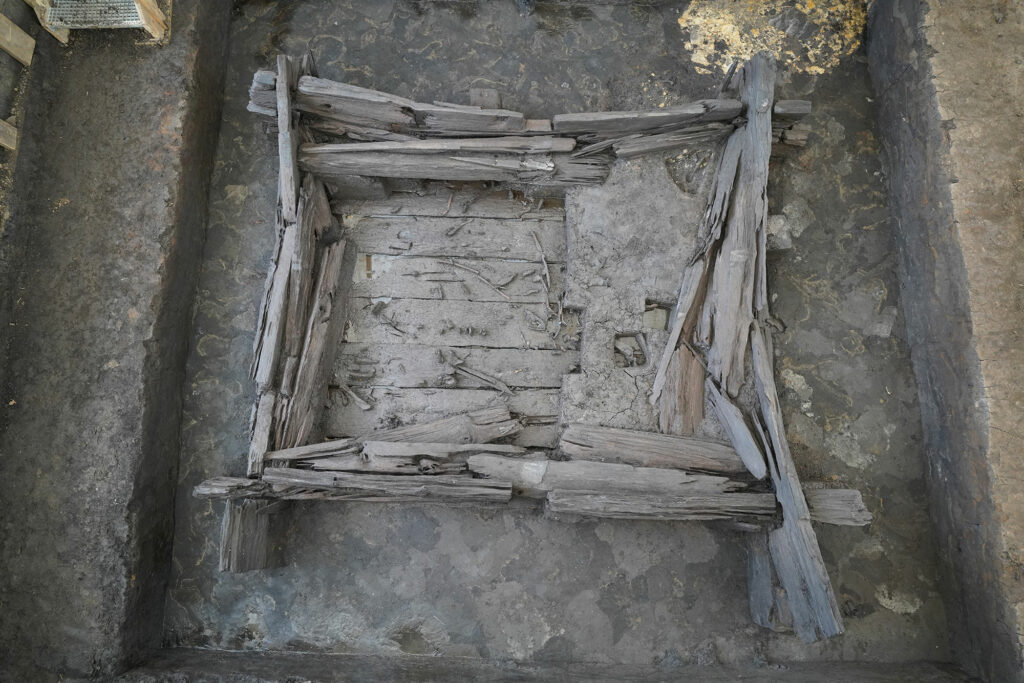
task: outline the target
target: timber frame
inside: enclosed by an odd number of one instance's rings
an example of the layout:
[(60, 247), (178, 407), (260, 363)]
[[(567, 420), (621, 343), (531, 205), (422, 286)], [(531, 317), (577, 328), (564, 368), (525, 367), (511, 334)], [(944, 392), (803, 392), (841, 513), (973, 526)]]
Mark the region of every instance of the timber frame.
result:
[[(217, 477), (195, 487), (194, 496), (226, 501), (221, 547), (221, 570), (247, 571), (267, 566), (268, 515), (290, 500), (319, 500), (504, 505), (515, 495), (543, 500), (548, 515), (569, 521), (583, 517), (724, 521), (748, 533), (750, 615), (759, 626), (794, 631), (807, 642), (843, 633), (843, 622), (811, 522), (864, 526), (872, 519), (857, 491), (800, 483), (788, 446), (773, 374), (766, 264), (768, 158), (806, 144), (808, 128), (798, 120), (810, 112), (810, 102), (774, 100), (775, 62), (763, 53), (728, 74), (723, 90), (739, 94), (646, 112), (573, 113), (536, 121), (502, 108), (496, 91), (472, 92), (473, 106), (421, 102), (319, 78), (311, 54), (298, 60), (279, 55), (275, 70), (255, 73), (248, 109), (266, 117), (278, 140), (279, 176), (276, 239), (256, 332), (251, 375), (257, 387), (249, 453), (237, 465), (246, 475)], [(680, 272), (679, 297), (668, 322), (669, 340), (659, 360), (650, 401), (661, 413), (662, 433), (670, 423), (690, 425), (687, 435), (643, 432), (580, 424), (567, 424), (557, 445), (561, 459), (505, 442), (525, 427), (507, 407), (492, 407), (449, 415), (443, 419), (323, 441), (317, 432), (330, 372), (346, 318), (347, 258), (353, 256), (348, 232), (332, 211), (330, 186), (353, 176), (501, 182), (513, 186), (554, 187), (603, 182), (613, 159), (670, 149), (697, 142), (722, 145), (711, 195), (698, 231), (698, 248)], [(730, 444), (693, 437), (693, 410), (702, 411), (706, 394)], [(500, 392), (509, 389), (499, 379), (476, 372), (474, 379)], [(746, 406), (736, 397), (750, 380), (757, 400)], [(551, 276), (541, 249), (544, 287), (549, 289)], [(342, 386), (353, 402), (361, 397)]]

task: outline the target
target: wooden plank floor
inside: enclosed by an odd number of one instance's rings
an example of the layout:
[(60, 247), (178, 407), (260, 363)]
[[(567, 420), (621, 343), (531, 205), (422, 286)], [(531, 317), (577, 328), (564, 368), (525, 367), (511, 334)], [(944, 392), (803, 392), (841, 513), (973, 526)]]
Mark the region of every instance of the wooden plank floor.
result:
[(353, 436), (500, 403), (523, 418), (526, 426), (513, 442), (528, 447), (553, 447), (558, 440), (559, 392), (564, 376), (579, 367), (579, 316), (558, 305), (564, 293), (566, 244), (562, 201), (527, 201), (484, 190), (441, 191), (425, 196), (399, 192), (385, 200), (335, 203), (333, 207), (358, 253), (348, 301), (348, 319), (333, 371), (330, 407), (324, 425), (328, 436)]

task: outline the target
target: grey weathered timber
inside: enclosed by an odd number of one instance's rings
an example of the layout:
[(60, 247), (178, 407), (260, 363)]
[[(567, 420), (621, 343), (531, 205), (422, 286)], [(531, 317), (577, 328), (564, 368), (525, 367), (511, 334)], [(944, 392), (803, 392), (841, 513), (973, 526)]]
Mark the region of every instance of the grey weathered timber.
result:
[(682, 105), (647, 111), (628, 111), (594, 112), (556, 115), (552, 120), (554, 132), (562, 134), (587, 134), (608, 136), (654, 129), (664, 126), (680, 124), (730, 120), (741, 113), (743, 105), (739, 101), (720, 99), (718, 100), (702, 100)]
[(285, 448), (304, 444), (320, 414), (320, 408), (326, 401), (326, 387), (339, 337), (345, 320), (345, 299), (339, 292), (347, 243), (343, 240), (329, 245), (322, 251), (318, 268), (318, 279), (304, 336), (304, 343), (298, 365), (294, 392), (287, 405), (286, 418), (281, 426), (282, 436), (276, 442), (277, 448)]
[(435, 499), (465, 502), (507, 502), (511, 497), (511, 485), (507, 482), (477, 479), (468, 476), (448, 475), (421, 475), (393, 476), (356, 473), (301, 470), (292, 468), (266, 468), (262, 480), (275, 487), (290, 487), (325, 490), (334, 493), (336, 499), (387, 502), (414, 501), (425, 499)]
[(276, 72), (267, 70), (258, 70), (254, 74), (252, 83), (249, 92), (249, 102), (247, 106), (248, 111), (271, 117), (276, 117), (277, 108), (276, 93)]
[(455, 136), (467, 134), (483, 135), (492, 134), (500, 134), (526, 131), (525, 118), (522, 113), (503, 109), (485, 109), (477, 107), (437, 103), (430, 105), (415, 103), (414, 110), (418, 129), (430, 134)]
[(415, 128), (416, 121), (412, 111), (415, 104), (412, 100), (373, 90), (310, 76), (305, 76), (299, 79), (297, 88), (296, 105), (300, 110), (371, 127), (410, 129)]
[(563, 376), (574, 370), (578, 363), (576, 352), (555, 350), (503, 349), (468, 347), (443, 347), (413, 344), (358, 344), (351, 343), (341, 345), (334, 369), (334, 381), (350, 386), (388, 386), (400, 388), (483, 388), (483, 382), (455, 373), (453, 363), (487, 374), (513, 388), (561, 388)]
[[(509, 431), (512, 442), (521, 446), (551, 448), (558, 442), (559, 391), (551, 389), (519, 389), (509, 396), (490, 389), (382, 389), (372, 392), (373, 409), (368, 411), (330, 409), (325, 425), (328, 435), (339, 436), (364, 435), (366, 439), (382, 440), (376, 432), (383, 425), (392, 424), (395, 420), (410, 419), (441, 421), (446, 415), (494, 407), (510, 408), (524, 423)], [(408, 438), (404, 436), (385, 439), (405, 441), (459, 442), (459, 438), (431, 437)], [(397, 428), (416, 433), (416, 427)]]
[(743, 67), (742, 99), (746, 107), (747, 123), (734, 134), (742, 139), (740, 163), (720, 248), (713, 262), (707, 297), (705, 301), (710, 329), (711, 343), (707, 353), (707, 362), (710, 374), (729, 396), (736, 396), (744, 379), (748, 337), (755, 310), (755, 290), (758, 286), (758, 243), (766, 228), (768, 168), (771, 150), (771, 114), (775, 77), (775, 60), (766, 53), (759, 53)]
[(694, 263), (708, 254), (721, 238), (725, 224), (735, 184), (741, 149), (743, 148), (745, 138), (737, 131), (730, 135), (719, 157), (717, 170), (713, 182), (708, 203), (698, 228), (697, 240), (698, 246), (689, 262)]
[(286, 222), (296, 221), (299, 184), (297, 161), (298, 135), (296, 121), (291, 112), (291, 93), (297, 73), (295, 66), (291, 59), (284, 55), (279, 55), (277, 59), (276, 99), (277, 107), (276, 113), (278, 129), (279, 175), (279, 190), (281, 214)]
[[(478, 259), (408, 256), (364, 253), (357, 254), (351, 294), (357, 297), (388, 297), (531, 303), (556, 302), (559, 294), (564, 291), (563, 268), (551, 268), (551, 291), (546, 291), (538, 266), (534, 264), (492, 258)], [(451, 229), (456, 237), (459, 230), (457, 225)]]
[(775, 116), (785, 119), (799, 119), (811, 113), (812, 109), (812, 102), (805, 100), (779, 100), (774, 103), (773, 112)]
[(705, 382), (705, 388), (713, 408), (730, 442), (743, 461), (749, 473), (756, 479), (764, 479), (767, 475), (767, 467), (764, 454), (759, 444), (750, 430), (740, 409), (721, 393), (718, 388), (711, 379), (707, 378)]
[(389, 302), (353, 297), (350, 301), (349, 324), (344, 341), (352, 343), (413, 343), (457, 347), (519, 348), (558, 349), (564, 345), (561, 339), (550, 337), (548, 327), (554, 332), (558, 321), (553, 318), (546, 304), (506, 304), (487, 302), (411, 299), (394, 299)]
[(276, 379), (286, 315), (288, 284), (291, 260), (296, 247), (297, 235), (297, 226), (293, 222), (285, 227), (280, 249), (276, 261), (272, 266), (273, 276), (263, 316), (257, 329), (258, 336), (251, 375), (260, 390), (270, 387)]
[[(506, 404), (486, 406), (433, 420), (382, 430), (365, 430), (359, 433), (364, 434), (366, 440), (387, 441), (400, 441), (434, 443), (484, 443), (518, 434), (522, 428), (521, 422), (513, 419)], [(346, 438), (338, 442), (349, 444), (355, 443), (356, 439)], [(275, 454), (267, 454), (269, 459)]]
[(242, 477), (216, 477), (205, 481), (193, 488), (193, 496), (200, 498), (222, 499), (243, 498), (258, 496), (265, 491), (266, 485), (259, 480)]
[(269, 528), (269, 515), (260, 513), (272, 503), (261, 500), (244, 499), (226, 501), (222, 527), (220, 554), (220, 571), (236, 573), (263, 569), (267, 567), (269, 556), (268, 532)]
[[(566, 257), (564, 229), (564, 221), (558, 220), (427, 217), (418, 218), (405, 216), (383, 217), (369, 217), (349, 216), (346, 222), (349, 237), (362, 253), (451, 258), (493, 258), (539, 262), (539, 253), (532, 234), (537, 233), (542, 245), (544, 256), (548, 263), (564, 262)], [(523, 271), (529, 270), (529, 266), (524, 265)]]
[(467, 471), (466, 462), (436, 460), (431, 458), (410, 456), (382, 458), (362, 455), (345, 455), (298, 462), (298, 466), (308, 467), (317, 471), (332, 471), (397, 475), (426, 475), (459, 474)]
[(277, 395), (274, 391), (268, 389), (260, 394), (256, 406), (247, 465), (247, 475), (251, 477), (258, 476), (262, 471), (265, 452), (269, 450), (272, 438), (273, 418)]
[(837, 489), (813, 488), (806, 484), (802, 488), (807, 502), (811, 521), (821, 523), (845, 526), (864, 526), (870, 524), (873, 517), (864, 504), (860, 491), (853, 489)]
[(568, 514), (606, 518), (663, 521), (699, 521), (730, 520), (774, 516), (777, 505), (772, 494), (754, 493), (733, 493), (680, 495), (661, 495), (630, 493), (601, 493), (586, 491), (556, 489), (547, 494), (546, 510), (554, 514)]
[(427, 155), (457, 152), (520, 153), (571, 152), (575, 146), (575, 140), (571, 138), (544, 136), (500, 136), (500, 137), (414, 140), (406, 141), (384, 141), (380, 142), (309, 144), (301, 147), (302, 154), (327, 156), (350, 154), (360, 152), (392, 152), (398, 154), (410, 154)]
[(673, 313), (669, 336), (666, 346), (662, 354), (652, 386), (649, 402), (653, 405), (658, 402), (664, 389), (670, 362), (679, 344), (688, 315), (696, 300), (701, 289), (700, 284), (704, 276), (705, 266), (704, 260), (688, 265), (684, 270), (677, 303)]
[(477, 191), (458, 190), (446, 195), (442, 193), (423, 196), (412, 193), (396, 195), (384, 200), (336, 201), (332, 207), (336, 213), (347, 215), (370, 216), (474, 218), (504, 218), (564, 221), (565, 210), (561, 200), (547, 199), (510, 201), (507, 192)]
[(779, 632), (792, 631), (793, 620), (785, 590), (780, 586), (772, 563), (768, 532), (762, 529), (746, 534), (747, 543), (748, 575), (748, 599), (752, 620), (760, 626)]
[(727, 444), (703, 439), (570, 423), (563, 433), (559, 446), (562, 453), (574, 459), (591, 460), (648, 467), (695, 470), (733, 474), (745, 471), (743, 463), (733, 448)]
[[(751, 336), (752, 364), (761, 411), (771, 442), (772, 452), (768, 454), (768, 463), (777, 496), (783, 510), (783, 526), (772, 534), (772, 552), (782, 585), (786, 589), (798, 634), (809, 642), (821, 637), (830, 637), (842, 633), (844, 629), (841, 615), (811, 522), (811, 516), (787, 443), (769, 354), (760, 327), (756, 325)], [(803, 615), (798, 613), (805, 608), (812, 620), (810, 629), (803, 621)], [(788, 554), (785, 565), (780, 566), (779, 554)], [(802, 598), (793, 598), (796, 592), (806, 597), (806, 606), (801, 602)]]
[(701, 363), (687, 346), (681, 346), (675, 350), (667, 370), (666, 381), (659, 400), (659, 429), (662, 433), (684, 436), (695, 434), (700, 427), (704, 416), (704, 382), (705, 371)]
[(707, 143), (717, 141), (731, 134), (735, 127), (731, 124), (711, 123), (682, 129), (678, 131), (638, 136), (630, 136), (614, 143), (612, 147), (616, 155), (623, 158), (630, 158), (644, 154), (671, 150), (690, 145)]
[(522, 183), (557, 184), (590, 184), (603, 182), (609, 171), (609, 161), (603, 158), (576, 159), (567, 154), (530, 153), (444, 152), (433, 154), (408, 154), (391, 151), (380, 151), (319, 153), (304, 147), (298, 153), (300, 168), (327, 179), (356, 175), (383, 177), (465, 181), (504, 181)]
[(269, 451), (264, 454), (265, 461), (286, 461), (307, 460), (315, 458), (331, 457), (360, 452), (362, 447), (360, 440), (353, 438), (343, 438), (273, 451)]
[(425, 457), (441, 460), (464, 460), (470, 456), (483, 453), (507, 455), (521, 455), (527, 452), (525, 448), (518, 446), (506, 444), (492, 444), (488, 443), (468, 444), (425, 442), (365, 441), (363, 445), (363, 455), (367, 457), (384, 458)]
[(556, 489), (611, 493), (625, 493), (687, 496), (724, 493), (743, 488), (742, 483), (731, 481), (726, 477), (702, 474), (694, 474), (675, 469), (664, 469), (591, 461), (558, 461), (541, 458), (514, 458), (491, 454), (471, 455), (467, 461), (469, 470), (475, 474), (511, 482), (517, 494), (541, 498), (548, 492)]

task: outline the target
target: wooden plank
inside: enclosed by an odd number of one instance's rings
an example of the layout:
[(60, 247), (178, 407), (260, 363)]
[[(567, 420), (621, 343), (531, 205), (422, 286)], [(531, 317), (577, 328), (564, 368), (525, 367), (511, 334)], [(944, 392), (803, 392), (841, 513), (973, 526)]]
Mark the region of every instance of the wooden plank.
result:
[(511, 499), (511, 485), (507, 482), (476, 479), (466, 476), (439, 475), (435, 476), (394, 476), (340, 472), (322, 472), (289, 468), (267, 468), (264, 473), (263, 481), (277, 488), (282, 487), (335, 490), (335, 499), (387, 502), (415, 501), (423, 499), (435, 499), (465, 502), (506, 502)]
[(345, 120), (378, 128), (392, 128), (407, 129), (415, 127), (416, 123), (412, 110), (415, 103), (411, 100), (386, 93), (310, 76), (304, 76), (299, 79), (297, 87), (296, 105), (300, 110), (318, 114), (323, 117)]
[(623, 158), (630, 158), (644, 154), (672, 150), (697, 144), (703, 144), (715, 142), (731, 134), (735, 128), (732, 124), (711, 123), (684, 129), (676, 132), (661, 133), (636, 137), (630, 136), (620, 140), (612, 145), (616, 155)]
[(696, 438), (578, 424), (569, 424), (561, 438), (560, 451), (573, 459), (593, 460), (649, 467), (696, 470), (734, 474), (746, 471), (743, 463), (733, 448), (725, 443)]
[[(752, 363), (761, 412), (771, 440), (772, 451), (768, 462), (777, 496), (783, 510), (783, 527), (772, 534), (772, 551), (780, 577), (789, 597), (798, 634), (805, 639), (817, 639), (817, 633), (826, 638), (842, 633), (844, 629), (841, 615), (810, 519), (811, 517), (788, 446), (771, 365), (771, 361), (761, 329), (756, 327), (751, 335)], [(807, 597), (807, 608), (812, 616), (814, 629), (810, 631), (799, 623), (803, 617), (797, 612), (804, 608), (799, 599), (794, 599), (791, 589), (802, 591)], [(776, 544), (780, 553), (790, 553), (788, 560), (796, 569), (789, 568), (789, 577), (784, 573), (776, 553)]]
[(421, 218), (401, 216), (364, 218), (349, 216), (345, 221), (350, 238), (361, 253), (458, 258), (491, 258), (540, 262), (540, 255), (533, 234), (538, 235), (545, 259), (550, 263), (560, 263), (566, 260), (566, 244), (564, 221), (556, 220), (426, 217)]
[(220, 499), (258, 497), (266, 491), (267, 485), (260, 480), (241, 477), (216, 477), (205, 481), (193, 488), (193, 496), (202, 499)]
[(466, 367), (494, 378), (513, 388), (561, 388), (564, 375), (573, 371), (578, 365), (578, 354), (573, 351), (517, 349), (496, 349), (465, 347), (441, 347), (413, 344), (342, 344), (334, 368), (334, 383), (352, 387), (369, 386), (387, 386), (399, 388), (483, 388), (483, 382), (454, 371), (453, 363), (460, 363)]
[(786, 600), (792, 616), (794, 629), (799, 637), (805, 642), (815, 642), (818, 638), (815, 614), (810, 602), (806, 577), (802, 572), (797, 557), (803, 551), (793, 541), (789, 531), (793, 527), (785, 525), (769, 534), (769, 546), (775, 570), (786, 595)]
[(284, 55), (278, 55), (277, 62), (276, 97), (277, 107), (279, 169), (279, 189), (282, 217), (287, 222), (296, 221), (299, 182), (297, 159), (298, 137), (296, 124), (291, 111), (291, 92), (296, 74), (295, 67), (290, 58)]
[(471, 455), (467, 460), (469, 470), (475, 474), (511, 482), (517, 494), (541, 499), (551, 490), (577, 490), (605, 493), (626, 493), (688, 496), (698, 494), (715, 494), (728, 492), (743, 488), (743, 484), (731, 481), (727, 477), (702, 474), (694, 474), (675, 469), (662, 469), (592, 461), (562, 461), (550, 460), (545, 457), (525, 459), (492, 454)]
[(460, 190), (421, 196), (413, 193), (397, 194), (382, 200), (348, 201), (335, 202), (332, 207), (338, 214), (358, 216), (428, 217), (510, 219), (532, 219), (556, 221), (564, 221), (565, 214), (564, 203), (560, 200), (548, 199), (530, 200), (509, 200), (507, 191), (500, 192)]
[(35, 40), (7, 17), (0, 13), (0, 47), (25, 66), (31, 65), (35, 47)]
[(7, 121), (0, 119), (0, 146), (12, 151), (14, 151), (18, 148), (19, 134), (18, 129), (13, 125)]
[(142, 21), (143, 27), (157, 41), (162, 40), (167, 30), (167, 22), (166, 17), (155, 0), (134, 0), (135, 7)]
[[(389, 390), (374, 390), (367, 398), (373, 402), (372, 410), (364, 411), (354, 406), (346, 408), (335, 403), (329, 411), (326, 421), (326, 432), (332, 436), (366, 435), (367, 439), (382, 440), (375, 430), (398, 421), (413, 419), (420, 422), (441, 420), (449, 415), (491, 407), (506, 407), (523, 418), (524, 426), (511, 440), (516, 445), (531, 447), (553, 447), (558, 440), (559, 391), (547, 389), (529, 389), (519, 390), (508, 396), (492, 390), (462, 389), (393, 389)], [(405, 434), (400, 438), (386, 440), (455, 441), (459, 439), (431, 437), (410, 438)]]
[(709, 313), (711, 344), (707, 354), (709, 372), (726, 394), (735, 398), (743, 384), (749, 331), (753, 320), (756, 288), (759, 280), (757, 262), (759, 236), (765, 232), (767, 217), (767, 188), (771, 143), (771, 115), (775, 78), (775, 59), (765, 53), (759, 53), (743, 67), (742, 99), (747, 108), (747, 124), (736, 133), (743, 141), (739, 170), (731, 197), (731, 207), (727, 215), (721, 248), (715, 258), (706, 303)]
[(467, 472), (466, 462), (455, 462), (441, 461), (425, 457), (399, 457), (381, 458), (358, 455), (346, 455), (315, 459), (308, 461), (299, 461), (297, 465), (306, 466), (315, 471), (359, 472), (405, 476), (410, 475), (430, 475), (457, 474)]
[(269, 389), (260, 394), (255, 411), (255, 418), (250, 443), (247, 465), (247, 476), (252, 477), (258, 476), (262, 472), (264, 457), (270, 447), (272, 437), (273, 419), (277, 396), (276, 392)]
[(698, 521), (731, 520), (758, 517), (769, 517), (775, 514), (775, 500), (771, 494), (753, 493), (734, 493), (679, 495), (672, 496), (634, 493), (598, 493), (594, 492), (556, 489), (547, 494), (546, 510), (554, 515), (567, 514), (605, 518), (662, 521)]
[(806, 484), (802, 488), (807, 502), (811, 521), (821, 523), (845, 526), (865, 526), (871, 523), (873, 517), (864, 504), (860, 491), (852, 489), (837, 489), (813, 488)]
[(439, 460), (462, 461), (473, 455), (483, 453), (510, 455), (521, 455), (526, 453), (526, 449), (520, 446), (501, 444), (476, 443), (472, 444), (411, 442), (379, 441), (368, 441), (363, 442), (363, 456), (371, 458), (386, 458), (427, 457)]
[(321, 154), (302, 149), (298, 155), (300, 168), (327, 179), (348, 175), (363, 175), (390, 178), (405, 178), (462, 181), (501, 181), (531, 182), (550, 179), (555, 175), (555, 162), (548, 153), (526, 154), (497, 154), (477, 152), (459, 152), (432, 154), (404, 154), (393, 152), (364, 152)]
[(559, 331), (558, 322), (545, 304), (499, 304), (487, 302), (411, 299), (393, 299), (389, 301), (351, 298), (345, 341), (349, 343), (411, 343), (457, 347), (475, 346), (493, 348), (508, 348), (559, 349), (569, 345), (562, 339), (551, 335)]
[(557, 302), (559, 294), (564, 291), (564, 265), (552, 264), (550, 290), (546, 289), (542, 277), (542, 270), (537, 264), (495, 259), (449, 259), (434, 257), (417, 257), (385, 254), (357, 253), (351, 293), (357, 297), (433, 298), (437, 299), (529, 303)]
[(300, 152), (311, 157), (340, 155), (370, 152), (392, 152), (398, 154), (431, 154), (461, 152), (518, 153), (569, 152), (574, 150), (575, 139), (549, 136), (500, 136), (483, 138), (415, 139), (407, 141), (385, 141), (358, 143), (347, 143), (307, 144), (302, 146)]
[(783, 119), (788, 119), (792, 120), (802, 118), (808, 115), (812, 112), (812, 102), (805, 100), (779, 100), (774, 103), (773, 111), (774, 115)]
[(673, 355), (666, 373), (666, 381), (659, 400), (659, 430), (663, 433), (684, 436), (695, 434), (700, 427), (704, 414), (704, 369), (700, 362), (686, 346), (680, 346)]
[(257, 327), (258, 339), (250, 375), (256, 382), (258, 389), (262, 391), (271, 386), (276, 379), (284, 326), (286, 321), (286, 312), (288, 285), (291, 259), (296, 247), (297, 227), (293, 222), (285, 228), (277, 261), (272, 266), (274, 274), (267, 297), (263, 318)]
[(345, 309), (347, 301), (339, 293), (346, 247), (346, 242), (342, 240), (326, 247), (322, 252), (318, 269), (318, 280), (304, 337), (304, 344), (299, 361), (294, 393), (289, 401), (286, 416), (282, 428), (283, 436), (276, 442), (279, 449), (304, 444), (319, 419), (322, 405), (326, 403), (327, 381), (338, 345), (337, 340), (345, 323)]
[(626, 111), (594, 112), (556, 115), (552, 121), (554, 131), (561, 134), (572, 134), (619, 135), (626, 133), (655, 129), (665, 126), (704, 122), (729, 120), (739, 115), (742, 111), (743, 105), (736, 100), (717, 99), (706, 100), (649, 111)]
[(688, 315), (696, 300), (701, 290), (700, 283), (704, 276), (705, 268), (704, 260), (688, 265), (684, 270), (677, 303), (673, 314), (669, 337), (659, 363), (649, 398), (650, 405), (655, 405), (659, 400), (666, 384), (669, 365), (679, 344)]
[(269, 565), (269, 515), (260, 512), (271, 503), (261, 500), (244, 499), (226, 501), (222, 527), (219, 567), (222, 572), (238, 573), (264, 569)]
[(522, 113), (503, 109), (484, 109), (475, 107), (437, 103), (431, 105), (416, 103), (414, 107), (418, 127), (426, 132), (443, 135), (484, 134), (496, 134), (512, 132), (521, 132), (525, 130), (525, 118)]
[(66, 28), (53, 28), (48, 22), (49, 0), (25, 0), (33, 8), (38, 20), (45, 30), (49, 33), (65, 46), (69, 43), (70, 31)]
[(772, 565), (768, 542), (768, 535), (765, 530), (746, 534), (747, 546), (747, 576), (748, 602), (752, 621), (760, 626), (774, 630), (775, 594)]
[(705, 388), (713, 408), (730, 442), (743, 461), (748, 472), (756, 479), (761, 480), (767, 476), (767, 467), (764, 453), (750, 430), (740, 409), (725, 397), (711, 379), (707, 378)]

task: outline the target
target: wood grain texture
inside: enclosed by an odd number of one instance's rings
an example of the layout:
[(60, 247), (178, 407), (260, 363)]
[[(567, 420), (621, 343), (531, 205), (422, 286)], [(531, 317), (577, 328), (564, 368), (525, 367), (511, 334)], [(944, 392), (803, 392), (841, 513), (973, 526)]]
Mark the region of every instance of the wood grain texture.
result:
[(320, 143), (303, 145), (299, 151), (311, 157), (373, 152), (386, 152), (398, 154), (435, 155), (442, 153), (465, 152), (518, 153), (571, 152), (575, 146), (575, 140), (571, 138), (544, 136), (502, 136), (498, 137), (474, 138), (418, 139), (403, 141), (386, 141), (355, 143)]
[(771, 494), (749, 493), (736, 493), (677, 495), (663, 495), (628, 493), (598, 493), (594, 492), (556, 489), (547, 494), (546, 510), (555, 515), (568, 514), (590, 517), (663, 521), (699, 521), (730, 520), (759, 517), (769, 517), (775, 514), (775, 500)]
[(0, 47), (18, 61), (25, 66), (30, 66), (32, 61), (35, 47), (35, 40), (7, 17), (0, 13)]
[[(373, 408), (368, 411), (331, 408), (325, 422), (328, 435), (337, 436), (365, 435), (367, 439), (382, 440), (376, 432), (382, 427), (403, 420), (415, 420), (421, 422), (441, 421), (450, 415), (488, 408), (509, 409), (523, 420), (524, 426), (511, 437), (512, 444), (530, 447), (552, 447), (559, 441), (557, 427), (559, 391), (549, 389), (527, 389), (516, 391), (509, 397), (493, 390), (459, 389), (396, 389), (392, 390), (375, 390), (368, 398), (373, 401)], [(404, 436), (386, 440), (423, 441), (460, 441), (453, 438), (410, 438)]]
[(511, 497), (511, 485), (507, 482), (476, 479), (466, 476), (439, 475), (435, 476), (425, 475), (394, 476), (341, 472), (326, 472), (285, 468), (267, 468), (264, 473), (263, 481), (275, 487), (291, 487), (333, 491), (336, 499), (387, 502), (414, 501), (424, 499), (438, 499), (465, 502), (507, 502)]
[(465, 217), (360, 217), (351, 215), (346, 217), (345, 223), (349, 230), (349, 237), (362, 253), (449, 258), (486, 258), (509, 259), (539, 262), (540, 257), (533, 234), (537, 235), (540, 240), (545, 258), (551, 263), (564, 262), (566, 257), (564, 225), (563, 220), (510, 219)]
[(655, 129), (663, 126), (727, 120), (732, 119), (743, 111), (740, 101), (721, 99), (719, 100), (706, 100), (649, 111), (620, 111), (561, 114), (554, 117), (552, 121), (554, 132), (565, 134), (619, 135), (626, 133)]
[(566, 427), (559, 445), (561, 451), (570, 458), (627, 464), (635, 466), (695, 470), (733, 474), (745, 471), (743, 463), (733, 448), (727, 444), (703, 439), (579, 424), (571, 424)]
[(297, 226), (293, 223), (285, 227), (276, 261), (270, 266), (273, 273), (262, 316), (257, 325), (257, 337), (251, 375), (260, 391), (271, 388), (277, 377), (278, 361), (281, 353), (283, 330), (286, 320), (287, 295), (291, 261), (296, 247), (297, 235)]
[(564, 291), (564, 266), (552, 263), (550, 291), (545, 288), (540, 267), (536, 264), (490, 258), (476, 259), (404, 256), (400, 255), (361, 253), (356, 255), (356, 264), (351, 291), (353, 296), (372, 298), (384, 297), (483, 301), (522, 303), (537, 303), (556, 302), (559, 294)]
[(565, 209), (561, 200), (546, 199), (538, 200), (509, 200), (507, 192), (471, 191), (460, 190), (447, 193), (441, 193), (421, 196), (413, 193), (394, 195), (384, 200), (336, 201), (332, 207), (338, 214), (362, 216), (426, 217), (516, 219), (564, 221)]
[(19, 133), (17, 128), (7, 121), (0, 119), (0, 146), (6, 149), (13, 151), (17, 150), (19, 139)]
[(453, 364), (457, 363), (495, 378), (512, 388), (547, 388), (556, 389), (562, 387), (562, 377), (575, 369), (578, 363), (576, 353), (572, 351), (486, 348), (474, 347), (443, 347), (413, 344), (350, 344), (341, 344), (334, 368), (334, 382), (355, 386), (387, 386), (399, 388), (483, 388), (483, 383), (470, 377), (456, 373)]
[(721, 393), (709, 377), (705, 383), (706, 391), (714, 411), (730, 442), (743, 461), (749, 473), (756, 479), (764, 479), (767, 475), (767, 468), (765, 456), (758, 442), (749, 428), (740, 409)]
[(222, 572), (238, 573), (264, 569), (268, 566), (269, 552), (268, 534), (269, 528), (269, 515), (260, 513), (272, 503), (264, 500), (242, 499), (244, 500), (230, 500), (225, 503), (225, 509), (222, 526), (219, 567)]
[(277, 62), (276, 94), (278, 135), (279, 175), (279, 195), (282, 218), (287, 222), (294, 222), (296, 218), (299, 184), (299, 177), (297, 161), (298, 137), (296, 122), (291, 112), (292, 90), (297, 72), (294, 64), (290, 58), (284, 55), (278, 55)]
[(625, 493), (671, 495), (719, 494), (743, 488), (741, 483), (730, 481), (727, 477), (692, 473), (674, 469), (664, 469), (591, 461), (555, 461), (545, 457), (535, 458), (510, 457), (484, 453), (470, 456), (467, 461), (469, 470), (475, 474), (511, 482), (517, 494), (532, 497), (543, 498), (547, 492), (557, 489), (610, 493)]

